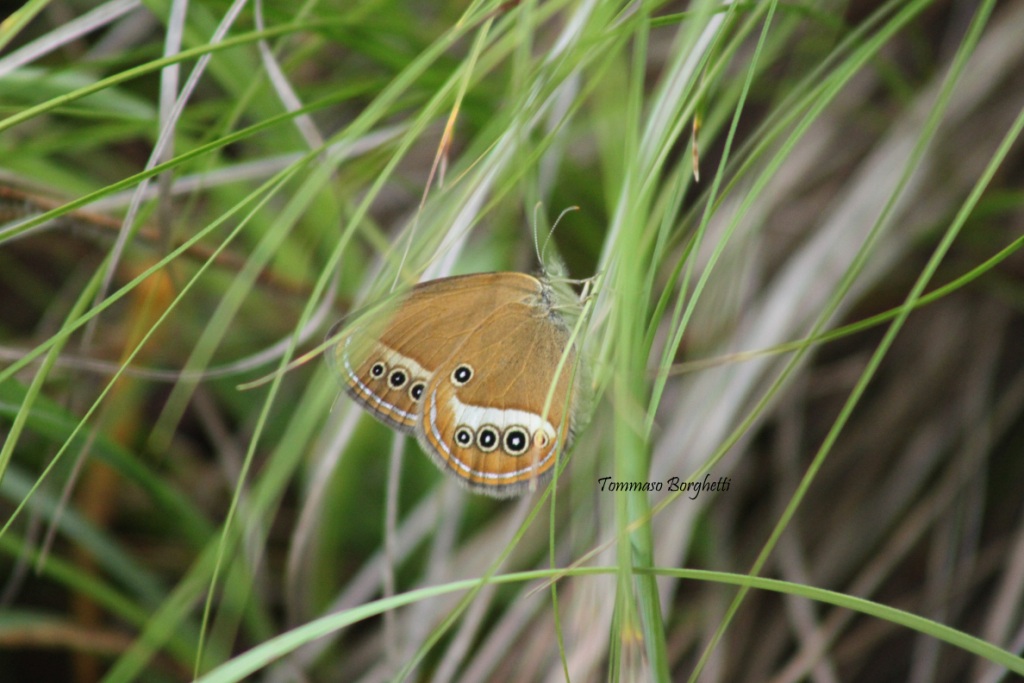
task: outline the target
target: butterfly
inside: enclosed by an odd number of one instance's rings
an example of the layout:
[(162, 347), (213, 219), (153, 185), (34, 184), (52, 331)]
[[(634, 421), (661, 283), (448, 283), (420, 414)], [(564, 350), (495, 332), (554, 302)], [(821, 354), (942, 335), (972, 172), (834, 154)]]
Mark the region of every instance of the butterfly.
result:
[(577, 352), (571, 341), (571, 329), (561, 313), (567, 306), (549, 281), (518, 272), (495, 272), (450, 277), (421, 282), (392, 305), (355, 323), (352, 329), (341, 333), (325, 353), (349, 395), (374, 417), (401, 432), (413, 434), (433, 461), (471, 491), (499, 498), (521, 495), (550, 476), (561, 454), (573, 444), (580, 393), (575, 380)]

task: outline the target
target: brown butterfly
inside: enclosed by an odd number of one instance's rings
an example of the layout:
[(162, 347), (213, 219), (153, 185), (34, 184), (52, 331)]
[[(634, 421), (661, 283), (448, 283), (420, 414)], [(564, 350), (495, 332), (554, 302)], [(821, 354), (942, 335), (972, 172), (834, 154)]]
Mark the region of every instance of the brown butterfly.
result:
[(519, 495), (551, 474), (560, 454), (573, 443), (578, 398), (575, 377), (576, 351), (570, 344), (571, 331), (555, 304), (556, 291), (547, 281), (514, 271), (440, 278), (416, 285), (383, 315), (344, 333), (325, 354), (343, 381), (347, 392), (376, 418), (394, 428), (414, 435), (436, 464), (472, 491), (502, 498)]

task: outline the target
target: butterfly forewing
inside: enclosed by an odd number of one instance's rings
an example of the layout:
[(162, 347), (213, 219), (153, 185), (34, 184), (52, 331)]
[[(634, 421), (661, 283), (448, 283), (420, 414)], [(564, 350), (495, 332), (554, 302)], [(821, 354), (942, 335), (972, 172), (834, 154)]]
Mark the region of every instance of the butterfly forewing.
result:
[(420, 284), (380, 315), (344, 335), (332, 352), (335, 356), (333, 361), (342, 377), (347, 393), (378, 419), (399, 430), (412, 433), (416, 430), (423, 393), (435, 370), (465, 338), (478, 327), (482, 316), (509, 303), (536, 297), (539, 282), (527, 275), (512, 273), (493, 273), (437, 279)]

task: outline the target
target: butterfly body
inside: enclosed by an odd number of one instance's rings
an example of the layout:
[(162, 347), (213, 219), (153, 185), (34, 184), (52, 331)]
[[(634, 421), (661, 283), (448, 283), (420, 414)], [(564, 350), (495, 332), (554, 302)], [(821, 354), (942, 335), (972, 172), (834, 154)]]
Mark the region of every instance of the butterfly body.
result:
[(516, 496), (551, 473), (559, 454), (572, 443), (577, 390), (574, 384), (575, 350), (570, 343), (571, 331), (556, 308), (554, 291), (548, 283), (523, 273), (486, 273), (438, 279), (416, 285), (383, 319), (355, 329), (327, 352), (341, 375), (347, 392), (376, 418), (396, 429), (415, 435), (436, 464), (473, 491), (499, 497)]

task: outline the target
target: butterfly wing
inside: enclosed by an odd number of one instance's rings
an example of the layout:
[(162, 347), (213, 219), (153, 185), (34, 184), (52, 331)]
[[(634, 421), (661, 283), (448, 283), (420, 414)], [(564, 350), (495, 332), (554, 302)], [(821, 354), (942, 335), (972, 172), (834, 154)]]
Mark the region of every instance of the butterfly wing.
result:
[(344, 334), (340, 342), (327, 351), (328, 359), (341, 377), (347, 393), (379, 420), (401, 431), (412, 433), (416, 431), (420, 404), (426, 387), (438, 366), (479, 326), (482, 313), (499, 309), (509, 303), (537, 298), (542, 283), (527, 275), (518, 273), (484, 273), (433, 280), (419, 284), (383, 314)]
[(437, 368), (425, 391), (417, 435), (422, 445), (440, 467), (453, 473), (470, 489), (500, 498), (521, 494), (532, 480), (539, 480), (551, 472), (559, 453), (572, 443), (573, 429), (575, 350), (569, 347), (569, 330), (551, 307), (536, 299), (532, 303), (514, 302), (503, 305), (477, 320), (477, 325)]

